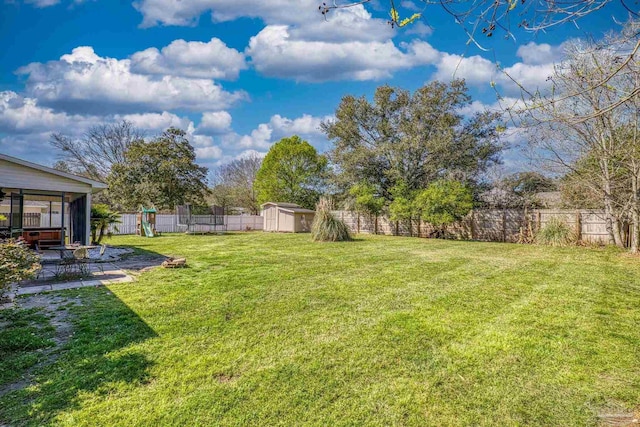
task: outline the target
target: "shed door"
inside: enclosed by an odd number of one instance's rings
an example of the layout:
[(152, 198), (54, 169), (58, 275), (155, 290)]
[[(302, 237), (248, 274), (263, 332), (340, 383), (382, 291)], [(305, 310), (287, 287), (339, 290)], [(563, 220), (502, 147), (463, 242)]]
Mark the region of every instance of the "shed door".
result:
[(268, 231), (275, 231), (277, 230), (276, 225), (276, 209), (272, 207), (270, 207), (266, 209), (264, 213), (265, 217), (265, 230)]

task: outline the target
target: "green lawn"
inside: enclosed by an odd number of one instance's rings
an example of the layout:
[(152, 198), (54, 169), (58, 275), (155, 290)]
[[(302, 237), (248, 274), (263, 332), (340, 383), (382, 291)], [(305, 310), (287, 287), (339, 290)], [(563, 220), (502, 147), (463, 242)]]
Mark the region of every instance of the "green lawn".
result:
[(65, 292), (76, 304), (69, 305), (76, 331), (56, 362), (39, 370), (34, 385), (0, 398), (0, 424), (81, 426), (276, 425), (553, 426), (579, 426), (600, 424), (599, 413), (632, 413), (640, 407), (640, 260), (614, 251), (369, 236), (347, 243), (312, 243), (309, 236), (252, 233), (217, 236), (167, 235), (159, 238), (117, 237), (110, 244), (137, 246), (140, 250), (187, 257), (190, 269), (158, 269), (142, 274), (136, 283)]

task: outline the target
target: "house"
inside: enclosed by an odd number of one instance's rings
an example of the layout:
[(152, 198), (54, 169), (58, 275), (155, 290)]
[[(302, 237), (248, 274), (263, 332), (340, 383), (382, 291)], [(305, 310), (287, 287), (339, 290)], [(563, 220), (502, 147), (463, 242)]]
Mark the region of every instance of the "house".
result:
[(310, 232), (312, 223), (315, 215), (315, 211), (303, 208), (296, 204), (290, 203), (279, 203), (269, 202), (262, 205), (264, 222), (263, 231), (280, 232)]
[(70, 242), (90, 243), (90, 211), (92, 195), (103, 190), (107, 187), (104, 183), (63, 172), (44, 166), (9, 156), (0, 153), (0, 211), (8, 219), (0, 223), (0, 236), (11, 237), (22, 237), (30, 243), (44, 248)]

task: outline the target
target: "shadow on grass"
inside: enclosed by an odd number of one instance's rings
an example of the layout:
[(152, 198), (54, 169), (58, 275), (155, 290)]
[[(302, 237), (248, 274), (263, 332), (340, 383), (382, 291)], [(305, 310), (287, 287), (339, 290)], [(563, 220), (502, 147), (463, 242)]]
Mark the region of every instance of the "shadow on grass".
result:
[(58, 359), (37, 372), (32, 385), (10, 393), (0, 399), (0, 424), (17, 425), (42, 425), (53, 423), (57, 414), (80, 408), (83, 396), (90, 394), (108, 394), (118, 390), (141, 386), (150, 381), (149, 370), (153, 362), (143, 353), (135, 350), (133, 346), (158, 335), (131, 309), (106, 288), (85, 288), (68, 292), (63, 295), (75, 304), (69, 304), (70, 318), (73, 325), (73, 335), (69, 342), (61, 348)]

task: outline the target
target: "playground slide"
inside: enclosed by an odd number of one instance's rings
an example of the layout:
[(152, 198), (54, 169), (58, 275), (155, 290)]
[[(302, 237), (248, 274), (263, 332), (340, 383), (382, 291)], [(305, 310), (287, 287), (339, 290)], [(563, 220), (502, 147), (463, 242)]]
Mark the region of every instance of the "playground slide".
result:
[(142, 224), (146, 237), (154, 237), (154, 235), (153, 231), (149, 222), (143, 221)]

